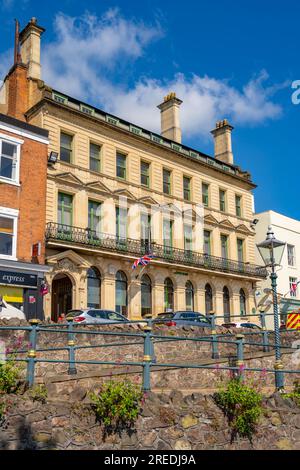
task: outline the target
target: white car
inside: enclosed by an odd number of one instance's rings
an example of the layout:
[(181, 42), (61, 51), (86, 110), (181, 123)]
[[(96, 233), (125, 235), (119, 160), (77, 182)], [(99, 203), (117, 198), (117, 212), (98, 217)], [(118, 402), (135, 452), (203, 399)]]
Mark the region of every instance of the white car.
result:
[(10, 319), (15, 318), (21, 319), (24, 320), (26, 319), (24, 312), (23, 312), (19, 309), (13, 306), (8, 303), (3, 299), (2, 300), (2, 307), (0, 307), (0, 318)]

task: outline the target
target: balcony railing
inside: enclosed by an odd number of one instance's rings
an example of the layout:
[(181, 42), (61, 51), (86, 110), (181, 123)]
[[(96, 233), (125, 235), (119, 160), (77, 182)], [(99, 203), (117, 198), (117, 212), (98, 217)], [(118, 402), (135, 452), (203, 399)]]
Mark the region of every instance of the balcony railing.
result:
[(155, 259), (166, 261), (169, 263), (202, 268), (209, 270), (233, 273), (260, 278), (265, 278), (268, 274), (264, 267), (242, 262), (217, 257), (189, 250), (185, 250), (172, 247), (167, 247), (156, 243), (127, 238), (122, 238), (112, 235), (104, 233), (96, 233), (96, 231), (51, 222), (47, 224), (46, 231), (46, 241), (62, 241), (90, 247), (112, 252), (123, 253), (137, 257), (151, 253)]

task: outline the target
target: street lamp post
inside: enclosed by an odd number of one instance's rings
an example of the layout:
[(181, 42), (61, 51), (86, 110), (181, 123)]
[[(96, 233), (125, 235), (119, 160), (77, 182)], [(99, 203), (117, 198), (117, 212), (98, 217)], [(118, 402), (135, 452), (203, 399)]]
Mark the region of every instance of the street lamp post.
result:
[(257, 247), (266, 267), (272, 268), (270, 276), (273, 296), (274, 319), (275, 341), (275, 382), (277, 391), (284, 389), (284, 376), (282, 371), (283, 367), (281, 360), (281, 349), (280, 332), (278, 314), (277, 287), (277, 276), (275, 268), (280, 265), (286, 243), (280, 241), (275, 238), (274, 233), (271, 226), (269, 225), (266, 240), (258, 244)]

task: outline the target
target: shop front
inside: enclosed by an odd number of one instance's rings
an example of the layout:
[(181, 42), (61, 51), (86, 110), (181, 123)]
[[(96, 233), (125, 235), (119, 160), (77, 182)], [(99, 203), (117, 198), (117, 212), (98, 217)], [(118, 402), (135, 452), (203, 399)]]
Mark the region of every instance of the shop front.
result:
[(27, 320), (34, 318), (42, 320), (44, 319), (43, 303), (43, 295), (45, 292), (45, 282), (44, 275), (49, 269), (47, 266), (25, 263), (16, 262), (14, 267), (11, 261), (9, 268), (0, 264), (0, 299), (4, 299), (6, 303), (18, 309), (23, 312)]

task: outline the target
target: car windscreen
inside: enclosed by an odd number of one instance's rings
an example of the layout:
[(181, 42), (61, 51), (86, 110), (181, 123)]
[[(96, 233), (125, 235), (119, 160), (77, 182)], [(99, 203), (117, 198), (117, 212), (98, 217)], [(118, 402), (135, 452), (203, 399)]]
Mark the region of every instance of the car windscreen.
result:
[(239, 326), (253, 329), (257, 328), (258, 330), (259, 328), (259, 326), (255, 325), (256, 324), (246, 323), (241, 323), (241, 325)]
[(117, 322), (126, 321), (125, 318), (116, 312), (112, 311), (107, 311), (107, 318), (110, 320), (119, 321)]
[(88, 315), (94, 318), (98, 318), (107, 319), (107, 312), (103, 310), (90, 310), (86, 313), (88, 313)]
[(176, 318), (185, 319), (189, 319), (193, 321), (202, 315), (191, 312), (177, 312), (176, 314)]
[(81, 310), (72, 310), (67, 312), (67, 317), (73, 317), (78, 316), (84, 312)]
[(162, 319), (168, 319), (173, 318), (174, 314), (172, 313), (161, 313), (163, 314), (158, 314), (157, 318)]

